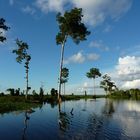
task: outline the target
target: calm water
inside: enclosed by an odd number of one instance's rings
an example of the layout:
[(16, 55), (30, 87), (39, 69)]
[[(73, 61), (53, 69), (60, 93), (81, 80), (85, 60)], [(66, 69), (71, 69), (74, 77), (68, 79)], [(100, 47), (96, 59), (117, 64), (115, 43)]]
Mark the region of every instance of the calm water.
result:
[(25, 112), (16, 112), (1, 114), (0, 117), (0, 140), (56, 140), (54, 139), (85, 140), (87, 139), (92, 140), (96, 139), (103, 140), (133, 140), (140, 140), (140, 101), (122, 100), (96, 99), (98, 100), (89, 100), (69, 101), (62, 103), (59, 112), (58, 106), (47, 104), (44, 105), (40, 108), (36, 108), (34, 113), (29, 114), (25, 114)]

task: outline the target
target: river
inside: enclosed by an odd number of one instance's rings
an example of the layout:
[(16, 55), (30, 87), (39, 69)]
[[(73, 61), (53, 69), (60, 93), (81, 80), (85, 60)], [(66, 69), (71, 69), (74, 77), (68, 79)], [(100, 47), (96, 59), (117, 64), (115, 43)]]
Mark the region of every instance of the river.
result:
[(89, 100), (84, 100), (70, 101), (62, 102), (60, 108), (56, 105), (45, 104), (38, 108), (33, 109), (36, 112), (28, 113), (23, 111), (19, 111), (1, 114), (0, 115), (0, 140), (55, 140), (59, 139), (66, 140), (95, 140), (93, 139), (100, 140), (140, 140), (140, 101), (128, 100), (99, 99), (93, 100), (95, 99), (87, 99)]

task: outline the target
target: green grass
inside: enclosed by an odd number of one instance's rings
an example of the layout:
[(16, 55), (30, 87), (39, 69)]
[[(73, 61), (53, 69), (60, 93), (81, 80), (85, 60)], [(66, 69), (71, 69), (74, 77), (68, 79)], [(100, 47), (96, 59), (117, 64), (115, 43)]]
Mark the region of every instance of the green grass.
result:
[[(100, 98), (104, 98), (107, 96), (103, 95), (95, 95), (97, 96), (90, 95), (84, 96), (86, 95), (63, 95), (61, 96), (62, 100), (63, 101), (74, 100), (87, 99)], [(44, 99), (46, 102), (50, 102), (57, 101), (57, 96), (46, 95), (44, 98)]]
[[(58, 96), (45, 95), (41, 101), (39, 97), (40, 96), (36, 96), (30, 95), (28, 96), (28, 100), (25, 99), (25, 96), (14, 96), (7, 95), (3, 96), (0, 96), (0, 113), (10, 112), (11, 111), (26, 110), (40, 106), (42, 102), (46, 102), (51, 104), (53, 105), (57, 105), (58, 102), (57, 97)], [(96, 97), (97, 98), (103, 98), (106, 96), (104, 95), (95, 95), (97, 96), (89, 95), (85, 96), (85, 95), (62, 95), (61, 97), (63, 102), (64, 101), (73, 100), (88, 99), (92, 99)]]
[(34, 108), (40, 105), (38, 101), (38, 103), (36, 103), (32, 100), (25, 100), (25, 97), (23, 96), (3, 96), (1, 97), (0, 98), (0, 113), (3, 113), (13, 111), (22, 110), (26, 110), (32, 108)]
[(62, 96), (62, 100), (74, 100), (87, 99), (100, 98), (104, 98), (106, 96), (104, 95), (95, 95), (97, 96), (89, 95), (84, 96), (86, 95), (64, 95), (66, 96)]
[(122, 91), (117, 91), (109, 95), (107, 95), (108, 98), (119, 99), (127, 99), (140, 100), (140, 91), (136, 92), (124, 91), (120, 90)]

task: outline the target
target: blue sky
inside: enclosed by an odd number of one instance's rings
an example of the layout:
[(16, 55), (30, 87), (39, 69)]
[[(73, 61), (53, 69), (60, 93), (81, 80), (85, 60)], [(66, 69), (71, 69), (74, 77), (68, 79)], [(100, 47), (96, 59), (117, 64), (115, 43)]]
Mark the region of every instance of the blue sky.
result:
[[(98, 67), (103, 74), (108, 73), (119, 87), (124, 89), (133, 88), (140, 88), (140, 67), (139, 69), (140, 61), (140, 15), (139, 17), (140, 9), (139, 10), (140, 0), (106, 0), (108, 1), (100, 0), (88, 0), (84, 1), (80, 0), (30, 0), (30, 2), (27, 0), (0, 0), (0, 17), (5, 18), (7, 23), (11, 28), (7, 33), (3, 33), (7, 36), (7, 42), (0, 44), (0, 67), (1, 65), (0, 74), (0, 91), (3, 91), (9, 87), (21, 88), (24, 89), (25, 85), (25, 70), (23, 64), (18, 64), (15, 60), (15, 55), (10, 52), (16, 47), (15, 43), (15, 39), (18, 38), (28, 43), (30, 47), (29, 51), (32, 57), (30, 67), (30, 77), (29, 82), (32, 89), (39, 89), (42, 82), (47, 92), (53, 87), (57, 89), (57, 82), (59, 71), (60, 51), (61, 47), (56, 45), (55, 37), (59, 30), (57, 25), (56, 18), (57, 12), (63, 12), (73, 7), (82, 7), (84, 16), (83, 21), (91, 32), (86, 41), (82, 42), (78, 45), (74, 44), (70, 38), (66, 43), (64, 56), (65, 62), (65, 66), (69, 68), (70, 73), (69, 80), (67, 84), (67, 93), (81, 93), (86, 89), (88, 93), (92, 93), (92, 81), (86, 78), (86, 72), (92, 67)], [(101, 79), (100, 77), (97, 81), (97, 87)], [(98, 93), (103, 93), (103, 91), (98, 89)]]

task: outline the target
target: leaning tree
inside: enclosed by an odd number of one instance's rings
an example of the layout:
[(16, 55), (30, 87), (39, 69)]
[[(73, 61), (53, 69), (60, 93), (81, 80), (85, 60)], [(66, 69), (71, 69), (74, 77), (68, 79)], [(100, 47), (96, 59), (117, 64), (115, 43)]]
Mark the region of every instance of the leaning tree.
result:
[(5, 19), (1, 18), (0, 19), (0, 42), (4, 42), (6, 39), (5, 34), (4, 36), (4, 32), (8, 30), (10, 28), (6, 25), (5, 24)]
[(28, 82), (29, 80), (28, 81), (29, 77), (28, 79), (29, 75), (28, 77), (29, 73), (28, 75), (29, 71), (29, 63), (31, 59), (31, 57), (28, 53), (27, 51), (29, 47), (28, 44), (18, 39), (17, 38), (16, 43), (18, 48), (13, 50), (13, 54), (14, 53), (17, 55), (16, 60), (17, 62), (21, 64), (24, 60), (25, 61), (25, 65), (24, 65), (26, 73), (26, 78), (25, 76), (26, 80), (26, 94), (25, 98), (27, 99), (29, 89), (30, 89)]
[(111, 93), (113, 90), (114, 88), (116, 91), (117, 87), (113, 81), (111, 81), (111, 77), (107, 74), (106, 74), (102, 76), (103, 79), (100, 83), (100, 87), (104, 89), (106, 93), (106, 95)]
[(86, 40), (86, 36), (90, 34), (90, 33), (87, 29), (83, 22), (82, 21), (82, 17), (83, 17), (82, 13), (82, 9), (80, 8), (75, 8), (70, 11), (66, 11), (63, 16), (61, 13), (58, 13), (56, 18), (58, 23), (59, 29), (59, 31), (57, 35), (56, 36), (56, 41), (57, 45), (61, 45), (61, 51), (60, 66), (59, 83), (58, 95), (58, 99), (60, 98), (61, 90), (61, 80), (63, 64), (64, 49), (66, 41), (67, 41), (68, 37), (71, 37), (73, 41), (77, 44), (81, 41)]
[(95, 78), (97, 78), (101, 76), (101, 74), (98, 68), (91, 68), (89, 72), (86, 73), (86, 76), (89, 78), (93, 79), (94, 83), (94, 95), (96, 95), (95, 90)]

